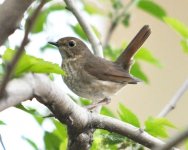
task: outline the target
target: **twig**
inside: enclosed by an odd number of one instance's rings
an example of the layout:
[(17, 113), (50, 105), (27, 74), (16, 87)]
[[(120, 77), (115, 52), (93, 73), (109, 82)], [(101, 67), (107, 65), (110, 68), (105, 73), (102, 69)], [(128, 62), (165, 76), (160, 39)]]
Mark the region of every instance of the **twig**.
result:
[(188, 91), (188, 80), (186, 80), (177, 92), (172, 98), (170, 101), (165, 107), (159, 114), (158, 117), (164, 117), (171, 111), (175, 108), (177, 103), (180, 99), (182, 95), (186, 92), (187, 89)]
[(77, 1), (75, 0), (64, 0), (68, 8), (74, 15), (83, 29), (87, 36), (90, 43), (91, 43), (92, 47), (93, 50), (95, 55), (102, 57), (103, 57), (103, 51), (101, 43), (98, 39), (94, 32), (93, 31), (93, 30), (89, 24), (89, 21), (84, 18), (81, 12), (81, 10), (79, 10), (77, 5), (76, 4)]
[(123, 9), (121, 13), (117, 14), (115, 12), (115, 15), (113, 19), (112, 18), (111, 23), (109, 29), (107, 31), (106, 37), (103, 43), (103, 49), (105, 49), (108, 45), (110, 39), (112, 35), (112, 34), (120, 21), (123, 20), (126, 15), (130, 10), (131, 8), (137, 4), (138, 0), (131, 0)]
[(5, 148), (5, 146), (3, 142), (1, 134), (0, 135), (0, 142), (2, 146), (3, 150), (7, 150)]
[(188, 138), (188, 127), (187, 129), (180, 133), (175, 136), (172, 137), (174, 138), (172, 138), (166, 142), (166, 144), (162, 146), (158, 146), (153, 149), (154, 150), (168, 150), (172, 148), (178, 144), (182, 142), (187, 138)]
[(7, 84), (12, 75), (13, 72), (18, 61), (24, 51), (24, 47), (27, 45), (28, 41), (28, 37), (29, 33), (32, 28), (35, 21), (41, 9), (44, 5), (46, 2), (46, 0), (41, 0), (40, 4), (38, 6), (33, 13), (32, 16), (27, 19), (26, 23), (26, 27), (24, 37), (22, 41), (21, 45), (18, 49), (10, 63), (7, 65), (7, 69), (1, 84), (0, 89), (0, 97), (4, 96), (3, 95)]

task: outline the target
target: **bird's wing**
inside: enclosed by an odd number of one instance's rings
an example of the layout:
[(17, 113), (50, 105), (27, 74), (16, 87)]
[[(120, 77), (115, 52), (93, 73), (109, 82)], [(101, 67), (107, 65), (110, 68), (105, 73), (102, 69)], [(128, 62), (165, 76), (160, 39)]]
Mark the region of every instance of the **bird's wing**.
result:
[(84, 66), (84, 70), (89, 74), (95, 77), (100, 80), (109, 81), (115, 82), (122, 83), (136, 84), (139, 80), (133, 77), (125, 70), (119, 65), (115, 63), (111, 62), (101, 58), (94, 56), (94, 59), (88, 59), (87, 63)]

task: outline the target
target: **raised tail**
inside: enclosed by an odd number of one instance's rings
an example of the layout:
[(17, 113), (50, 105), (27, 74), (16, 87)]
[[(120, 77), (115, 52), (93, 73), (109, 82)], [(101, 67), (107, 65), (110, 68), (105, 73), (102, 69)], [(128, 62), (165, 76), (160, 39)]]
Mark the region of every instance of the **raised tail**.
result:
[(141, 29), (129, 44), (127, 47), (117, 59), (117, 60), (114, 62), (119, 64), (122, 65), (125, 70), (129, 70), (129, 68), (131, 64), (131, 59), (137, 51), (143, 44), (147, 38), (148, 38), (151, 33), (151, 30), (148, 25), (146, 25), (141, 28)]

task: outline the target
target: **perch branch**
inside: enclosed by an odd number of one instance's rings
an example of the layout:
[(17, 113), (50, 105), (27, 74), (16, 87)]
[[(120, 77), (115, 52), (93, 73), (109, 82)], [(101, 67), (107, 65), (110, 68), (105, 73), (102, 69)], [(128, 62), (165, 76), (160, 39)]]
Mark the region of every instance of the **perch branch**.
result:
[(0, 98), (4, 93), (4, 92), (6, 85), (11, 77), (15, 67), (19, 59), (24, 51), (24, 47), (27, 45), (28, 41), (28, 37), (29, 33), (32, 28), (35, 21), (41, 9), (46, 2), (46, 0), (41, 0), (41, 2), (40, 3), (31, 16), (30, 18), (29, 16), (26, 22), (26, 28), (23, 40), (22, 41), (20, 46), (14, 56), (10, 63), (7, 65), (7, 69), (3, 79), (1, 83), (0, 90)]
[(98, 39), (94, 32), (93, 31), (93, 30), (89, 24), (89, 21), (84, 18), (81, 11), (76, 4), (77, 1), (75, 0), (64, 0), (68, 8), (74, 15), (83, 29), (87, 36), (90, 43), (91, 43), (92, 47), (93, 50), (95, 55), (102, 57), (103, 57), (103, 51), (101, 43)]
[(176, 105), (180, 99), (183, 94), (188, 90), (188, 80), (186, 80), (177, 92), (172, 98), (162, 111), (159, 113), (158, 117), (164, 117), (171, 111), (176, 107)]
[(84, 108), (78, 105), (73, 101), (65, 94), (64, 95), (63, 89), (60, 88), (52, 81), (45, 75), (41, 74), (27, 74), (21, 78), (14, 79), (9, 82), (6, 88), (6, 96), (0, 100), (0, 111), (20, 103), (23, 101), (36, 97), (39, 102), (40, 102), (49, 108), (55, 116), (61, 122), (67, 125), (70, 130), (74, 133), (74, 137), (79, 138), (81, 137), (84, 138), (86, 134), (81, 134), (89, 130), (96, 129), (103, 129), (123, 135), (137, 142), (150, 148), (157, 146), (161, 146), (165, 143), (143, 131), (140, 131), (140, 129), (114, 118), (112, 118), (95, 113), (90, 112)]

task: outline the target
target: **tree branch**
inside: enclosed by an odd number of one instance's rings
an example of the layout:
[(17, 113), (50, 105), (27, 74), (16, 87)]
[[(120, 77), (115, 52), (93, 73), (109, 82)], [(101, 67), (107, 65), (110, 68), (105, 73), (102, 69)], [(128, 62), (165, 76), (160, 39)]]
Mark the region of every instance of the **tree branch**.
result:
[[(32, 3), (35, 0), (5, 0), (3, 4), (1, 5), (0, 6), (0, 40), (0, 45), (2, 45), (8, 37), (11, 34), (17, 29), (19, 25), (24, 13), (27, 9)], [(8, 17), (8, 21), (7, 19)]]
[(176, 105), (180, 99), (183, 94), (188, 90), (188, 80), (186, 80), (177, 92), (172, 98), (162, 111), (159, 113), (158, 117), (164, 117), (171, 111), (176, 107)]
[(187, 129), (180, 133), (175, 136), (174, 136), (169, 140), (167, 141), (165, 145), (161, 146), (157, 146), (152, 150), (166, 150), (170, 149), (180, 143), (184, 141), (188, 136), (188, 127)]
[(118, 15), (118, 13), (114, 13), (115, 17), (114, 15), (114, 18), (112, 18), (111, 23), (108, 30), (107, 29), (107, 33), (105, 37), (106, 37), (103, 43), (103, 49), (105, 49), (108, 45), (110, 39), (115, 29), (120, 21), (123, 20), (126, 15), (127, 13), (128, 15), (128, 13), (132, 7), (136, 5), (138, 1), (136, 0), (131, 0), (123, 9)]
[[(150, 148), (154, 146), (161, 146), (165, 144), (158, 139), (139, 129), (127, 123), (121, 121), (117, 119), (101, 115), (93, 112), (93, 114), (86, 109), (78, 105), (73, 101), (65, 94), (64, 94), (63, 90), (56, 85), (45, 75), (41, 74), (27, 74), (21, 78), (11, 80), (8, 84), (6, 88), (6, 96), (0, 100), (0, 111), (1, 111), (11, 106), (21, 103), (21, 102), (31, 98), (36, 97), (38, 101), (47, 106), (52, 112), (59, 121), (67, 125), (68, 131), (74, 134), (74, 139), (69, 139), (80, 141), (81, 145), (84, 141), (89, 142), (85, 139), (88, 136), (87, 131), (94, 131), (94, 129), (103, 129), (123, 135), (137, 142)], [(69, 143), (77, 143), (79, 142), (69, 141)], [(77, 146), (77, 150), (81, 148)], [(74, 149), (72, 147), (68, 149)]]
[(90, 43), (91, 43), (92, 47), (93, 50), (95, 55), (102, 57), (103, 57), (103, 51), (101, 43), (98, 39), (94, 32), (93, 31), (93, 30), (89, 24), (89, 21), (84, 18), (82, 14), (81, 10), (79, 10), (77, 5), (76, 4), (77, 1), (73, 0), (64, 0), (68, 8), (74, 15), (83, 29), (87, 36)]
[(15, 67), (19, 59), (24, 51), (24, 47), (27, 45), (28, 41), (28, 37), (29, 33), (33, 26), (33, 24), (34, 24), (37, 17), (41, 9), (46, 2), (46, 0), (41, 0), (40, 4), (38, 6), (31, 16), (31, 17), (28, 18), (26, 22), (26, 28), (23, 40), (22, 41), (21, 45), (18, 49), (10, 63), (7, 65), (7, 69), (3, 79), (1, 83), (0, 90), (0, 98), (4, 93), (4, 92), (6, 85), (11, 77)]

